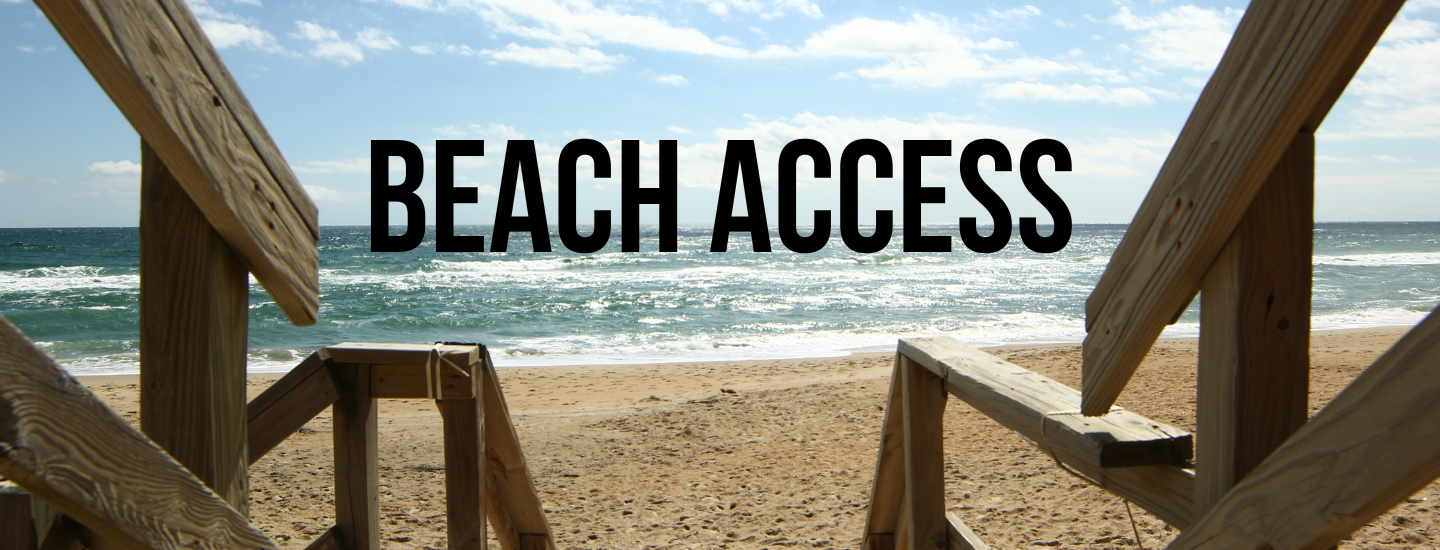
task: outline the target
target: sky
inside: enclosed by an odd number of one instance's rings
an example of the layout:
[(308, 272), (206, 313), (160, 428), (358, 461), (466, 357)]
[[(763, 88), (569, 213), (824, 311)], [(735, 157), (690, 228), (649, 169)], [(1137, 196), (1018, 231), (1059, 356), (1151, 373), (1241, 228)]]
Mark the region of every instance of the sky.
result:
[[(959, 152), (977, 138), (1000, 140), (1017, 163), (1026, 143), (1043, 138), (1059, 140), (1072, 154), (1073, 171), (1059, 172), (1042, 159), (1041, 176), (1063, 199), (1076, 223), (1129, 223), (1243, 14), (1245, 3), (1093, 0), (1023, 3), (784, 0), (362, 0), (358, 1), (192, 0), (190, 6), (316, 204), (322, 225), (370, 225), (370, 140), (408, 140), (419, 146), (427, 159), (421, 194), (433, 222), (436, 140), (485, 140), (485, 156), (457, 160), (456, 185), (478, 187), (479, 203), (455, 206), (457, 224), (489, 224), (494, 218), (507, 140), (535, 140), (549, 223), (557, 225), (557, 166), (561, 148), (576, 138), (598, 139), (610, 152), (615, 178), (594, 178), (592, 161), (582, 158), (576, 172), (580, 225), (588, 225), (593, 208), (620, 212), (620, 140), (641, 141), (641, 181), (657, 182), (659, 140), (677, 140), (680, 223), (713, 223), (727, 140), (755, 140), (769, 221), (777, 225), (777, 163), (785, 143), (808, 137), (827, 146), (835, 176), (844, 145), (861, 138), (885, 142), (895, 160), (895, 179), (876, 179), (872, 160), (861, 160), (861, 222), (869, 223), (876, 208), (900, 211), (903, 140), (951, 140), (953, 154), (921, 160), (924, 185), (946, 188), (945, 202), (922, 207), (925, 222), (954, 224), (959, 216), (990, 220), (959, 179)], [(135, 226), (139, 210), (139, 138), (33, 3), (0, 1), (0, 227)], [(1317, 133), (1316, 218), (1321, 221), (1440, 220), (1440, 16), (1440, 0), (1410, 0)], [(986, 158), (980, 172), (1017, 217), (1051, 220), (1048, 211), (1026, 192), (1017, 171), (997, 172)], [(815, 179), (809, 159), (800, 161), (798, 201), (802, 226), (815, 208), (839, 211), (838, 179)], [(388, 181), (398, 185), (404, 171), (395, 159)], [(656, 222), (655, 207), (645, 207), (642, 222)], [(397, 203), (391, 220), (405, 219)]]

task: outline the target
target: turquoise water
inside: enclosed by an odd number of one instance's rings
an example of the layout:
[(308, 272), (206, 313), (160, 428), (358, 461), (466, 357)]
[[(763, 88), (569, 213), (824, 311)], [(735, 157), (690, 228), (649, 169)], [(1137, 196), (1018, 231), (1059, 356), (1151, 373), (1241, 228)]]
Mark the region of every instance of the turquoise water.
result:
[[(963, 249), (950, 253), (903, 253), (898, 235), (880, 254), (856, 254), (843, 247), (837, 234), (823, 251), (811, 254), (739, 252), (750, 248), (748, 238), (733, 238), (728, 253), (711, 253), (709, 227), (682, 228), (678, 252), (619, 253), (617, 232), (610, 248), (594, 254), (534, 253), (524, 234), (512, 235), (508, 253), (436, 253), (432, 234), (412, 253), (370, 253), (367, 227), (324, 227), (321, 242), (321, 317), (314, 327), (292, 327), (259, 285), (252, 282), (250, 325), (251, 371), (285, 370), (319, 346), (342, 341), (477, 341), (489, 344), (499, 365), (597, 364), (839, 355), (855, 349), (893, 348), (897, 336), (947, 334), (975, 344), (1080, 341), (1083, 337), (1083, 304), (1124, 231), (1120, 225), (1077, 225), (1067, 248), (1050, 256), (1031, 252), (1016, 239), (1000, 253), (981, 255)], [(138, 366), (138, 230), (134, 228), (84, 228), (76, 229), (0, 229), (0, 311), (76, 374), (134, 373)], [(1316, 226), (1314, 328), (1319, 329), (1414, 324), (1440, 302), (1440, 223), (1335, 223)], [(1195, 335), (1199, 316), (1194, 305), (1166, 335)], [(489, 234), (489, 227), (458, 228), (460, 234)], [(641, 250), (655, 249), (654, 236), (646, 236)], [(938, 226), (926, 234), (945, 234)]]

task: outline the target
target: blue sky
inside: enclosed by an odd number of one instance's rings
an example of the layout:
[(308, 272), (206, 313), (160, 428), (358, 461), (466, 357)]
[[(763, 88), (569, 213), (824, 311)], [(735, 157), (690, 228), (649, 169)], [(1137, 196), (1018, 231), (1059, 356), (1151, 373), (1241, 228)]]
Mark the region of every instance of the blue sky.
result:
[[(1042, 171), (1079, 223), (1128, 223), (1244, 12), (1242, 2), (1080, 1), (1030, 4), (797, 0), (632, 1), (574, 0), (379, 0), (359, 1), (193, 0), (192, 8), (321, 211), (322, 225), (368, 225), (370, 139), (403, 139), (418, 143), (430, 161), (436, 139), (485, 139), (487, 156), (459, 161), (457, 183), (480, 188), (480, 204), (457, 206), (457, 223), (489, 223), (493, 218), (506, 139), (535, 139), (551, 224), (556, 224), (556, 165), (561, 147), (576, 138), (605, 142), (618, 169), (621, 139), (642, 140), (642, 181), (656, 181), (658, 140), (679, 140), (680, 222), (712, 223), (726, 139), (756, 139), (772, 227), (775, 222), (776, 159), (785, 142), (808, 137), (826, 144), (835, 163), (848, 142), (867, 137), (888, 143), (899, 175), (903, 139), (953, 139), (953, 155), (923, 161), (926, 184), (947, 187), (946, 203), (924, 207), (926, 222), (952, 224), (957, 216), (988, 217), (958, 180), (958, 155), (966, 142), (984, 137), (1003, 141), (1017, 160), (1026, 142), (1054, 138), (1070, 148), (1073, 172)], [(138, 137), (31, 2), (0, 2), (0, 227), (134, 226), (138, 218)], [(1317, 218), (1322, 221), (1440, 219), (1440, 0), (1411, 0), (1317, 134)], [(1021, 185), (1018, 172), (981, 171), (1016, 216), (1050, 217)], [(594, 179), (582, 160), (579, 182), (582, 225), (593, 207), (619, 212), (619, 180)], [(838, 209), (837, 183), (808, 177), (809, 165), (802, 161), (800, 207)], [(900, 179), (862, 178), (861, 199), (866, 208), (900, 209)], [(430, 205), (435, 174), (429, 165), (421, 194)]]

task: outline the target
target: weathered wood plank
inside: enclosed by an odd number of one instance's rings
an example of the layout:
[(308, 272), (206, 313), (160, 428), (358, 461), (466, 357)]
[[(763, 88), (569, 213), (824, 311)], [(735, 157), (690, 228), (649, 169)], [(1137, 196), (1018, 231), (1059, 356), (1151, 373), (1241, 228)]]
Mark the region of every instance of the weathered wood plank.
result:
[(305, 550), (347, 550), (341, 543), (335, 527), (332, 527), (319, 537), (313, 540), (310, 544), (306, 546)]
[[(1138, 429), (1173, 438), (1181, 446), (1183, 431), (1119, 410), (1098, 418), (1083, 418), (1076, 414), (1052, 414), (1078, 411), (1080, 400), (1079, 392), (949, 338), (907, 338), (900, 341), (900, 353), (936, 372), (943, 372), (946, 389), (953, 395), (1055, 456), (1069, 467), (1099, 485), (1141, 506), (1172, 525), (1183, 528), (1193, 519), (1194, 472), (1182, 464), (1106, 468), (1102, 466), (1088, 435), (1112, 416), (1121, 420), (1122, 431)], [(1105, 424), (1104, 430), (1119, 429), (1113, 424)]]
[(485, 508), (492, 528), (504, 550), (538, 547), (547, 550), (555, 549), (554, 538), (525, 459), (488, 351), (481, 349), (480, 354), (481, 360), (475, 371), (485, 377), (478, 382), (481, 386), (485, 443), (483, 447), (488, 461), (485, 485), (488, 501)]
[(1178, 463), (1192, 458), (1192, 437), (1189, 433), (1154, 421), (1129, 411), (1116, 410), (1100, 417), (1084, 417), (1078, 414), (1080, 393), (1064, 385), (1012, 364), (1007, 363), (951, 338), (917, 338), (900, 340), (899, 353), (923, 364), (933, 372), (945, 377), (948, 384), (964, 391), (955, 395), (980, 410), (1005, 409), (1003, 414), (995, 418), (1013, 429), (1001, 416), (1039, 433), (1043, 427), (1043, 442), (1055, 447), (1065, 447), (1067, 451), (1101, 467), (1109, 468)]
[(149, 0), (89, 2), (82, 0), (40, 0), (37, 4), (131, 124), (164, 161), (209, 222), (230, 245), (295, 324), (314, 324), (318, 310), (318, 233), (315, 209), (266, 136), (251, 108), (204, 37), (189, 11), (182, 2)]
[[(346, 342), (321, 348), (322, 357), (332, 359), (338, 363), (359, 363), (383, 365), (425, 365), (435, 346), (426, 344), (374, 343)], [(475, 345), (446, 345), (439, 346), (440, 355), (461, 367), (476, 364), (479, 360), (482, 347)]]
[[(420, 399), (435, 398), (434, 381), (427, 376), (424, 366), (411, 364), (399, 365), (375, 364), (370, 367), (372, 397), (386, 399)], [(442, 399), (462, 399), (469, 400), (475, 398), (475, 385), (471, 375), (473, 365), (457, 363), (466, 372), (459, 372), (447, 365), (442, 365), (438, 370), (440, 376), (438, 397)]]
[(245, 267), (215, 230), (148, 144), (142, 143), (140, 257), (140, 416), (143, 433), (214, 490), (242, 515), (247, 515), (249, 495), (245, 388), (249, 284)]
[(192, 474), (134, 428), (44, 354), (13, 325), (0, 316), (0, 473), (122, 548), (197, 549), (275, 548), (271, 542)]
[(336, 507), (336, 530), (343, 546), (349, 550), (380, 550), (377, 457), (378, 409), (376, 401), (370, 394), (368, 365), (337, 365), (332, 373), (341, 396), (333, 406), (335, 503)]
[(1302, 130), (1313, 132), (1360, 64), (1404, 1), (1281, 0), (1254, 4), (1245, 13), (1219, 66), (1207, 85), (1155, 181), (1087, 303), (1087, 333), (1083, 356), (1083, 411), (1089, 416), (1107, 412), (1162, 330), (1197, 294), (1202, 278), (1293, 137)]
[(901, 357), (897, 354), (894, 361), (888, 398), (881, 430), (880, 444), (868, 507), (865, 531), (866, 548), (894, 548), (894, 537), (904, 492), (904, 435), (903, 390), (901, 386)]
[(31, 495), (21, 487), (9, 482), (0, 482), (0, 550), (37, 550), (38, 546), (36, 527), (31, 508)]
[(947, 395), (943, 380), (926, 368), (902, 356), (900, 360), (903, 392), (904, 465), (906, 514), (900, 519), (907, 525), (909, 536), (908, 550), (943, 549), (947, 547), (948, 535), (945, 518), (944, 492), (943, 416)]
[(338, 400), (340, 395), (329, 369), (318, 353), (312, 353), (305, 360), (247, 404), (248, 462), (253, 464), (288, 437)]
[(1440, 476), (1440, 309), (1436, 310), (1397, 342), (1216, 504), (1212, 510), (1179, 536), (1170, 549), (1229, 548), (1320, 549), (1334, 544)]
[(465, 399), (445, 399), (439, 403), (443, 425), (447, 518), (447, 548), (455, 550), (484, 550), (487, 546), (485, 511), (486, 504), (485, 479), (485, 444), (483, 430), (483, 392), (480, 397)]
[(1297, 135), (1206, 276), (1202, 286), (1197, 391), (1197, 456), (1196, 517), (1200, 516), (1306, 421), (1308, 414), (1309, 345), (1313, 234), (1313, 195), (1314, 135), (1307, 132)]
[(948, 549), (953, 550), (989, 550), (988, 546), (963, 522), (959, 516), (952, 512), (947, 512), (945, 516), (950, 539)]

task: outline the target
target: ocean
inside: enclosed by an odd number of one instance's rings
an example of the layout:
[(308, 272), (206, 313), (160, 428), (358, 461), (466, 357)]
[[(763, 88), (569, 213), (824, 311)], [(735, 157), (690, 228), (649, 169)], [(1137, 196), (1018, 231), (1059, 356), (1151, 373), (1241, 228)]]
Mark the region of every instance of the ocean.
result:
[[(249, 347), (251, 372), (284, 371), (320, 346), (345, 341), (406, 342), (464, 341), (488, 344), (498, 366), (605, 364), (833, 356), (860, 350), (892, 350), (898, 337), (946, 334), (976, 345), (1082, 341), (1084, 302), (1124, 232), (1124, 225), (1075, 225), (1070, 243), (1060, 253), (1038, 254), (1023, 247), (1018, 236), (998, 254), (976, 254), (965, 249), (953, 227), (948, 228), (957, 250), (950, 253), (904, 253), (898, 232), (888, 248), (876, 254), (853, 254), (835, 234), (826, 248), (811, 254), (749, 252), (749, 238), (732, 237), (729, 253), (709, 253), (710, 227), (681, 227), (678, 252), (659, 253), (651, 227), (638, 253), (620, 253), (618, 229), (609, 248), (588, 255), (566, 252), (552, 233), (556, 253), (534, 253), (526, 234), (511, 235), (508, 253), (436, 253), (432, 231), (416, 250), (404, 253), (371, 253), (368, 227), (322, 227), (320, 321), (309, 328), (292, 326), (258, 283), (251, 281)], [(136, 373), (138, 368), (138, 230), (134, 228), (58, 228), (50, 229), (0, 229), (0, 311), (75, 375)], [(1332, 329), (1414, 324), (1440, 303), (1440, 222), (1406, 223), (1321, 223), (1315, 230), (1313, 329)], [(1164, 336), (1194, 336), (1198, 330), (1198, 304), (1194, 304)], [(458, 234), (491, 234), (488, 226), (457, 228)], [(947, 234), (947, 227), (930, 227), (926, 234)]]

